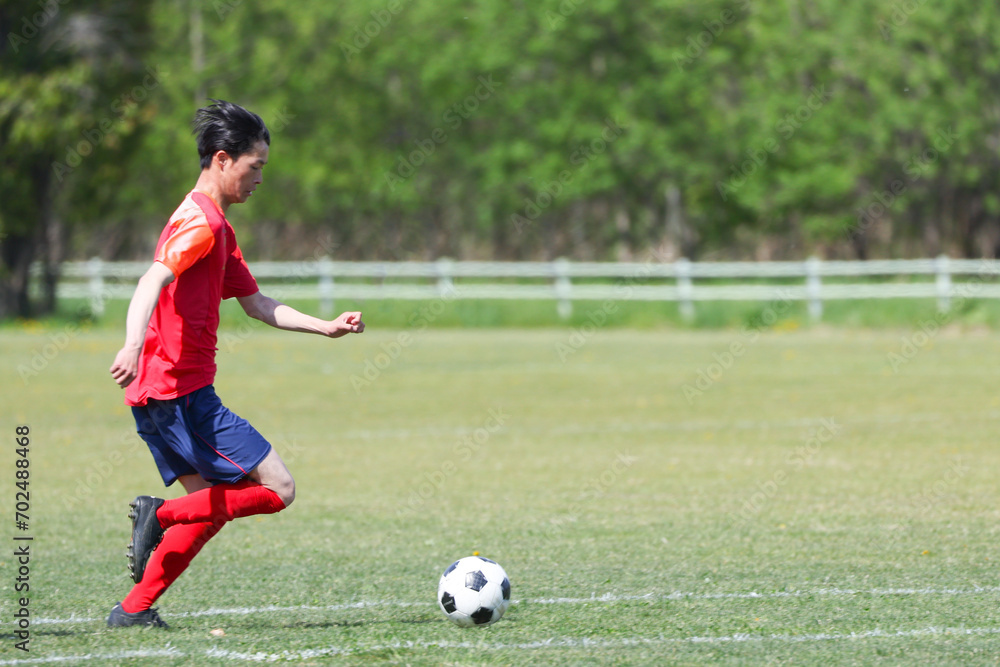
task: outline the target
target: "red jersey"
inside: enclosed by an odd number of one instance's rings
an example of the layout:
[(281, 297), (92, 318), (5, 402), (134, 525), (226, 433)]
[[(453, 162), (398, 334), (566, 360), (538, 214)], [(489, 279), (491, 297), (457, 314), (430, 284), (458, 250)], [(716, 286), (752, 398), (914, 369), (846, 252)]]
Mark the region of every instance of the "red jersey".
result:
[(232, 227), (214, 200), (203, 192), (191, 191), (173, 214), (160, 236), (154, 257), (173, 272), (175, 280), (162, 290), (146, 333), (137, 378), (126, 388), (125, 401), (127, 405), (145, 405), (148, 399), (173, 399), (212, 384), (216, 373), (215, 359), (220, 300), (253, 295), (259, 288), (243, 258)]

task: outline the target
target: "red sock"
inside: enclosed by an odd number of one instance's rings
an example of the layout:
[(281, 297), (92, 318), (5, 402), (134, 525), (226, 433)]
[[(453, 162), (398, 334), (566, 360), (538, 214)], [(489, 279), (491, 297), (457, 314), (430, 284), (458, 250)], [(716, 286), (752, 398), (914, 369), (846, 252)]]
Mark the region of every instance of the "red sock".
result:
[(208, 540), (220, 530), (224, 523), (205, 522), (193, 524), (178, 524), (167, 530), (161, 542), (151, 555), (140, 583), (136, 584), (128, 595), (122, 602), (122, 607), (125, 612), (132, 613), (148, 609), (163, 592), (177, 579)]
[(242, 480), (234, 484), (220, 484), (174, 499), (167, 500), (157, 511), (157, 517), (162, 527), (166, 528), (178, 524), (195, 524), (205, 522), (214, 522), (221, 525), (232, 519), (251, 515), (276, 513), (285, 508), (285, 504), (278, 495), (266, 487), (249, 480)]

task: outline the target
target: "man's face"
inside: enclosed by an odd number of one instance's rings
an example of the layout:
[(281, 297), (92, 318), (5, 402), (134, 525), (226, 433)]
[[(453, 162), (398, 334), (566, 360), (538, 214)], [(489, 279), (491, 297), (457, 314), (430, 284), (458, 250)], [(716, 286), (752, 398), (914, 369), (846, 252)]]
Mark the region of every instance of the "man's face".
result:
[(268, 159), (269, 147), (263, 140), (259, 140), (251, 149), (234, 161), (227, 161), (224, 170), (223, 188), (225, 193), (225, 197), (229, 203), (243, 203), (249, 198), (258, 185), (262, 183), (262, 170)]

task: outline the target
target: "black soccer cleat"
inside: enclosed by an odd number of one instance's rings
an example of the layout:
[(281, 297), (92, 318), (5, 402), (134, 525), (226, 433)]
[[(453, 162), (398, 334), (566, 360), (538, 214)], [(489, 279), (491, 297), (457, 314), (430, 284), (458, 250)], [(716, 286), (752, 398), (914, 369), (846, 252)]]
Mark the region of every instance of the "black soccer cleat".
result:
[(139, 496), (130, 503), (131, 510), (128, 515), (132, 522), (132, 536), (126, 552), (129, 571), (134, 582), (139, 583), (142, 579), (150, 555), (161, 541), (165, 531), (160, 525), (156, 515), (156, 510), (164, 503), (163, 499), (147, 496)]
[(164, 622), (159, 616), (155, 608), (150, 608), (140, 612), (130, 613), (124, 612), (120, 602), (115, 605), (106, 621), (109, 628), (137, 626), (154, 627), (169, 629), (169, 625)]

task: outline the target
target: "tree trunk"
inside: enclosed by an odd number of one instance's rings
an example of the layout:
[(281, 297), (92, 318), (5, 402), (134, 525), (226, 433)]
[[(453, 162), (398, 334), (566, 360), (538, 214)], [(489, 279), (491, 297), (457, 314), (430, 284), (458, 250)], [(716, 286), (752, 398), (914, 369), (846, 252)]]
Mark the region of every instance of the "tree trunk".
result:
[(859, 229), (854, 229), (849, 234), (850, 241), (858, 260), (864, 261), (868, 259), (868, 245), (867, 230)]
[(43, 182), (38, 184), (40, 191), (44, 193), (39, 204), (39, 212), (42, 231), (39, 235), (42, 242), (41, 250), (43, 267), (42, 282), (43, 298), (40, 311), (43, 314), (53, 313), (57, 308), (56, 293), (60, 275), (60, 268), (63, 257), (62, 224), (58, 217), (52, 204), (55, 195), (54, 188), (49, 186), (51, 181), (46, 175), (41, 178)]
[(615, 225), (617, 234), (616, 251), (617, 261), (624, 262), (632, 261), (633, 257), (633, 251), (631, 237), (631, 220), (624, 204), (620, 204), (615, 213)]
[(27, 319), (32, 315), (28, 295), (29, 271), (37, 245), (37, 234), (28, 231), (25, 235), (10, 233), (0, 242), (0, 248), (3, 260), (3, 269), (0, 273), (0, 319), (15, 316)]
[(665, 214), (665, 244), (668, 254), (690, 258), (693, 254), (695, 242), (694, 235), (685, 218), (682, 192), (676, 184), (671, 183), (666, 186), (664, 194), (666, 207)]
[(928, 212), (923, 210), (916, 216), (922, 219), (922, 225), (924, 252), (927, 257), (936, 257), (943, 252), (941, 236), (935, 211)]

